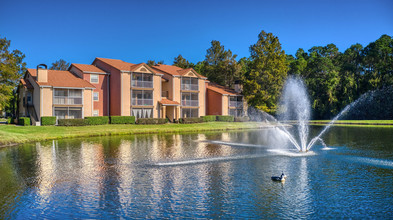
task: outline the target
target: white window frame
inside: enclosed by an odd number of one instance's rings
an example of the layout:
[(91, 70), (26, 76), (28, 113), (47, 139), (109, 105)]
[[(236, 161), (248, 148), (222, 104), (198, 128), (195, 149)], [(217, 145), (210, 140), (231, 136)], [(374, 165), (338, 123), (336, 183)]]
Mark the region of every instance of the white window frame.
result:
[[(99, 82), (99, 75), (95, 74), (90, 74), (90, 83), (93, 83), (98, 84)], [(95, 79), (95, 78), (97, 78), (96, 82)]]
[[(99, 101), (99, 92), (93, 92), (93, 101)], [(95, 94), (97, 94), (97, 99), (95, 99)]]
[(93, 110), (93, 116), (99, 116), (99, 110)]

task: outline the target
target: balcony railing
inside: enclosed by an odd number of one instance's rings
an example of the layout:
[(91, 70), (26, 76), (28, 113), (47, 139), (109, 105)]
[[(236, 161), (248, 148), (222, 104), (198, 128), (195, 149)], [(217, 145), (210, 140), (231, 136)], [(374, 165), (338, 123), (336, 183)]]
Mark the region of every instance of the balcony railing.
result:
[(197, 100), (182, 100), (182, 106), (199, 106), (199, 101)]
[(198, 84), (182, 84), (181, 87), (182, 90), (194, 91), (198, 91), (199, 89)]
[(242, 108), (243, 106), (243, 102), (235, 101), (230, 101), (229, 106), (229, 107), (233, 107)]
[(153, 88), (153, 81), (144, 81), (132, 80), (131, 82), (131, 86), (133, 87), (144, 88)]
[(153, 105), (153, 99), (136, 99), (138, 100), (132, 99), (132, 105), (138, 105), (140, 106), (149, 105), (149, 106)]
[(82, 97), (73, 97), (61, 96), (58, 96), (54, 97), (54, 104), (67, 105), (82, 105)]

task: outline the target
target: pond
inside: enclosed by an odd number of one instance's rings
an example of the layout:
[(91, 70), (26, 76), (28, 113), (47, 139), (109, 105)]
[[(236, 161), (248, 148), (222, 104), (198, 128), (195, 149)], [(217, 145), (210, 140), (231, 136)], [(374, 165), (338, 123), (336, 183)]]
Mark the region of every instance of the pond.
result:
[[(44, 142), (0, 149), (0, 218), (25, 219), (45, 218), (52, 219), (77, 218), (87, 219), (120, 218), (309, 218), (393, 218), (393, 128), (371, 128), (333, 127), (323, 138), (329, 149), (316, 145), (306, 154), (299, 155), (295, 151), (284, 149), (279, 146), (268, 146), (272, 130), (260, 130), (220, 133), (117, 136), (63, 140)], [(280, 175), (283, 170), (288, 177), (284, 183), (271, 181), (271, 175)], [(311, 133), (315, 134), (323, 128), (316, 126), (311, 128)]]

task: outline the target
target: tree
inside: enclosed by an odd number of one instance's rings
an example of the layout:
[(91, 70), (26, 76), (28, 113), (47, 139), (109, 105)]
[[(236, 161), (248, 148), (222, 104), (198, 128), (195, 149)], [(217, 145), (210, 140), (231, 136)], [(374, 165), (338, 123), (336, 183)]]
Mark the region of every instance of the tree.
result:
[(195, 65), (192, 63), (188, 61), (179, 54), (178, 56), (174, 58), (174, 60), (173, 65), (184, 69), (191, 68), (193, 68)]
[(148, 66), (153, 66), (159, 64), (164, 64), (164, 60), (163, 62), (162, 60), (157, 62), (154, 60), (148, 60), (147, 63)]
[(241, 66), (236, 60), (237, 54), (232, 54), (231, 50), (225, 50), (225, 47), (218, 41), (213, 40), (211, 43), (211, 46), (207, 51), (203, 65), (201, 69), (204, 74), (208, 77), (210, 81), (214, 82), (221, 85), (231, 87), (234, 85), (235, 81), (241, 79)]
[(4, 108), (6, 109), (14, 106), (14, 103), (9, 103), (13, 96), (13, 89), (17, 86), (18, 81), (26, 70), (26, 63), (22, 60), (26, 57), (21, 51), (17, 50), (10, 51), (9, 49), (11, 41), (4, 38), (0, 38), (0, 109)]
[(51, 64), (53, 65), (49, 68), (52, 70), (60, 70), (64, 71), (68, 70), (69, 66), (70, 68), (70, 63), (69, 63), (62, 59), (59, 60), (55, 62)]
[(258, 36), (258, 40), (256, 44), (250, 46), (250, 67), (249, 72), (246, 72), (244, 86), (244, 93), (249, 105), (269, 113), (275, 113), (277, 109), (276, 103), (277, 104), (288, 70), (285, 52), (282, 48), (278, 38), (271, 33), (267, 33), (263, 30)]

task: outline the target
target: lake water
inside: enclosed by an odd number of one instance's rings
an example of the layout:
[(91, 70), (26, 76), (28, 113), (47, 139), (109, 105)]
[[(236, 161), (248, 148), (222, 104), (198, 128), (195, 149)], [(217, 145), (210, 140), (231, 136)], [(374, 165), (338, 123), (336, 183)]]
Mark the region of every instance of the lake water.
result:
[[(85, 219), (134, 218), (278, 218), (288, 219), (297, 218), (313, 219), (328, 218), (377, 218), (382, 219), (393, 218), (393, 128), (355, 128), (334, 127), (323, 138), (330, 149), (325, 149), (319, 145), (314, 146), (309, 153), (302, 155), (279, 146), (271, 146), (271, 130), (248, 131), (220, 133), (118, 136), (52, 141), (4, 148), (0, 150), (0, 219), (34, 219), (38, 218), (59, 219), (81, 218)], [(271, 175), (280, 175), (283, 170), (288, 177), (285, 183), (271, 181)], [(312, 127), (311, 132), (315, 134), (323, 127)]]

